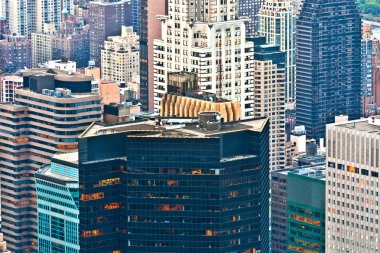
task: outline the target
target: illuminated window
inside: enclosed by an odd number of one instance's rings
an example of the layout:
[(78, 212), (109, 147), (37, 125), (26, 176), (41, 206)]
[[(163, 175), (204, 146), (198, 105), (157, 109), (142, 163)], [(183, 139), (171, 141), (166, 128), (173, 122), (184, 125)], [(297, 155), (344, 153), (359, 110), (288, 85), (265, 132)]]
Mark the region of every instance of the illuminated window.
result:
[(120, 178), (112, 178), (110, 179), (101, 180), (97, 183), (99, 184), (95, 184), (94, 187), (100, 187), (112, 185), (116, 184), (120, 184)]
[(120, 206), (118, 202), (113, 202), (111, 203), (107, 204), (103, 207), (107, 210), (110, 210), (119, 208)]

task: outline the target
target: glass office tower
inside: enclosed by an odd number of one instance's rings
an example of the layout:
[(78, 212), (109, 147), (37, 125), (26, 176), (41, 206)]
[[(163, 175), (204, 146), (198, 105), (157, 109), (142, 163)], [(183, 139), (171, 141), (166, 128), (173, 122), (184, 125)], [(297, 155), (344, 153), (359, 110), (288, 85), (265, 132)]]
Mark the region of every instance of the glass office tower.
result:
[(84, 132), (80, 138), (79, 151), (80, 211), (80, 242), (81, 252), (208, 252), (269, 252), (268, 228), (269, 180), (268, 158), (269, 154), (269, 127), (267, 118), (222, 124), (213, 131), (201, 130), (205, 125), (199, 122), (182, 125), (167, 126), (149, 121), (135, 122), (111, 126), (93, 125)]
[(78, 153), (67, 153), (53, 156), (51, 164), (42, 166), (40, 170), (35, 174), (36, 178), (37, 205), (38, 221), (38, 253), (79, 253), (79, 234), (78, 230), (79, 222), (79, 195), (78, 172)]
[(361, 81), (361, 17), (355, 0), (305, 0), (296, 23), (296, 103), (297, 107), (296, 114), (297, 125), (305, 125), (308, 137), (316, 139), (325, 137), (326, 124), (333, 123), (336, 116), (343, 114), (348, 115), (350, 120), (359, 118), (361, 111), (360, 103)]

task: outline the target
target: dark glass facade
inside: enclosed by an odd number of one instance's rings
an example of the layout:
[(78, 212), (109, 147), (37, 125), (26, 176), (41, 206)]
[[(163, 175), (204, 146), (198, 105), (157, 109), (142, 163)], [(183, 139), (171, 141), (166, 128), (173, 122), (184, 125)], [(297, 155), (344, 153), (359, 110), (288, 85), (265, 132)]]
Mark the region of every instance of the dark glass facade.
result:
[(350, 120), (360, 118), (361, 68), (361, 18), (355, 0), (305, 0), (296, 25), (297, 46), (296, 51), (296, 61), (297, 69), (296, 78), (297, 82), (296, 94), (297, 112), (296, 119), (298, 125), (305, 125), (308, 138), (320, 138), (325, 136), (325, 125), (334, 122), (336, 116), (342, 114), (348, 115)]
[(224, 124), (223, 127), (235, 131), (221, 131), (203, 134), (194, 132), (167, 130), (147, 127), (146, 123), (131, 125), (126, 124), (121, 128), (109, 128), (100, 134), (86, 137), (86, 131), (79, 141), (80, 218), (80, 244), (81, 252), (198, 252), (269, 252), (268, 226), (269, 200), (269, 169), (268, 165), (269, 153), (269, 126), (267, 120), (261, 120), (261, 128), (242, 127), (238, 123)]

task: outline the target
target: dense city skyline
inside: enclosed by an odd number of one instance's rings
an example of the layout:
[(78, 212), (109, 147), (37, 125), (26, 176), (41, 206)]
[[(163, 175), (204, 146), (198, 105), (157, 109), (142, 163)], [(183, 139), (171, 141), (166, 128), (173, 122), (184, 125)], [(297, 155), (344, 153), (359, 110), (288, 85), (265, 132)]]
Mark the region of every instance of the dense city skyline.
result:
[(380, 115), (380, 19), (377, 4), (363, 0), (165, 0), (0, 0), (0, 253), (124, 253), (131, 252), (194, 253), (339, 253), (343, 252), (370, 253), (380, 251), (379, 229)]

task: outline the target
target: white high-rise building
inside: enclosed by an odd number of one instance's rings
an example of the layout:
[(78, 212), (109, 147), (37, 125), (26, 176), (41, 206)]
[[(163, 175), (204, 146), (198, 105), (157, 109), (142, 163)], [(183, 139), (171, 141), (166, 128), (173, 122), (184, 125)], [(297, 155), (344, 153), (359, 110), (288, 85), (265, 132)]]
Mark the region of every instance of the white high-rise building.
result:
[(36, 0), (1, 0), (2, 10), (3, 15), (6, 19), (8, 24), (9, 30), (11, 33), (15, 33), (19, 35), (28, 35), (35, 31), (36, 6)]
[(295, 22), (296, 16), (293, 9), (293, 4), (292, 0), (266, 0), (262, 6), (259, 13), (259, 35), (266, 37), (268, 44), (272, 44), (280, 46), (280, 50), (286, 53), (285, 90), (285, 97), (287, 102), (295, 102), (295, 94), (296, 84), (295, 80), (296, 62), (295, 55), (296, 57), (295, 28)]
[(168, 16), (161, 16), (162, 26), (162, 39), (154, 41), (154, 74), (155, 98), (154, 105), (155, 111), (159, 113), (161, 97), (167, 92), (168, 73), (184, 71), (196, 73), (198, 77), (198, 85), (200, 90), (212, 92), (223, 98), (240, 101), (242, 108), (242, 118), (254, 117), (254, 108), (253, 43), (246, 40), (246, 24), (249, 20), (237, 19), (237, 7), (236, 0), (224, 1), (210, 0), (206, 1), (202, 0), (168, 0)]
[(73, 0), (33, 0), (36, 1), (36, 32), (42, 32), (45, 23), (54, 23), (55, 29), (58, 31), (60, 27), (61, 17), (61, 13), (73, 13), (74, 7)]
[(119, 84), (123, 82), (127, 83), (132, 81), (134, 75), (139, 75), (140, 68), (139, 53), (140, 55), (139, 46), (139, 38), (137, 34), (133, 31), (133, 27), (122, 26), (121, 36), (110, 36), (104, 43), (104, 47), (101, 51), (101, 67), (102, 79), (115, 82)]
[(4, 16), (6, 19), (11, 33), (15, 33), (19, 35), (29, 35), (34, 32), (42, 32), (45, 23), (54, 23), (56, 29), (59, 30), (62, 12), (73, 13), (74, 7), (73, 0), (0, 0), (0, 16)]
[(326, 136), (327, 140), (326, 171), (327, 169), (326, 184), (326, 253), (344, 253), (348, 252), (363, 253), (376, 253), (380, 252), (379, 202), (380, 182), (379, 176), (380, 172), (380, 116), (359, 120), (333, 124), (327, 126)]

